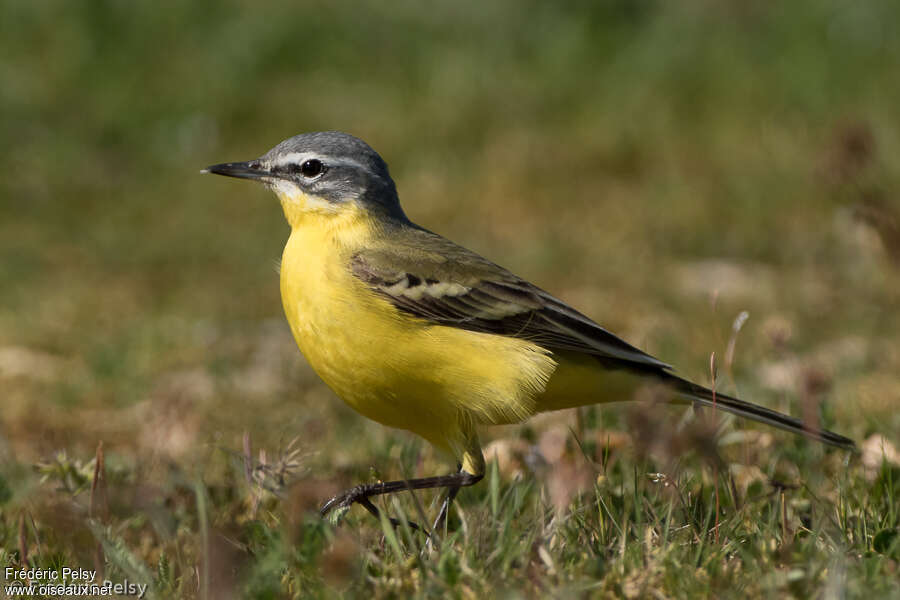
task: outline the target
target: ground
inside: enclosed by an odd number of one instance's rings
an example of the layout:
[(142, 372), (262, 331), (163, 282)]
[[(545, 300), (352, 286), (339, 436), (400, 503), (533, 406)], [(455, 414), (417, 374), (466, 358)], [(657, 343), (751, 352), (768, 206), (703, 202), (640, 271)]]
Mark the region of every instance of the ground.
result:
[[(780, 4), (620, 2), (558, 8), (535, 2), (458, 2), (438, 7), (375, 3), (33, 3), (14, 1), (0, 5), (0, 371), (0, 566), (98, 569), (98, 578), (147, 582), (154, 597), (631, 597), (900, 597), (900, 345), (900, 136), (900, 43), (888, 24), (900, 22), (896, 3), (803, 2)], [(207, 164), (254, 158), (290, 134), (321, 129), (343, 129), (369, 141), (387, 160), (412, 219), (484, 254), (557, 295), (690, 378), (708, 384), (713, 353), (719, 390), (810, 419), (857, 440), (863, 450), (855, 456), (744, 421), (652, 405), (652, 393), (626, 403), (546, 415), (525, 425), (484, 431), (490, 470), (482, 483), (461, 493), (437, 550), (423, 551), (423, 536), (383, 527), (357, 507), (336, 524), (319, 519), (315, 508), (329, 495), (358, 482), (446, 473), (453, 465), (418, 439), (367, 421), (350, 411), (316, 378), (295, 348), (281, 311), (275, 266), (288, 231), (272, 195), (253, 186), (198, 174)], [(380, 501), (386, 513), (420, 522), (437, 511), (433, 494)]]

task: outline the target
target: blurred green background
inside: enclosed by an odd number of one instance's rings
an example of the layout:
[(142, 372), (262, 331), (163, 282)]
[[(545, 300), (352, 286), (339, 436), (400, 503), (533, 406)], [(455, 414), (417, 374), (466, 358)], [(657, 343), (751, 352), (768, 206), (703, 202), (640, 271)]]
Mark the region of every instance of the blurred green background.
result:
[[(900, 439), (900, 204), (896, 195), (900, 178), (900, 3), (805, 1), (787, 3), (618, 1), (565, 3), (517, 2), (86, 2), (6, 0), (0, 4), (0, 442), (10, 494), (3, 495), (9, 529), (1, 545), (16, 548), (16, 509), (41, 515), (41, 484), (27, 467), (63, 451), (86, 462), (102, 438), (111, 468), (165, 489), (167, 468), (214, 481), (218, 447), (240, 451), (242, 433), (272, 448), (298, 435), (316, 476), (351, 483), (372, 466), (398, 476), (398, 446), (436, 470), (448, 468), (423, 445), (354, 416), (315, 378), (294, 346), (282, 313), (274, 268), (289, 231), (274, 197), (261, 188), (198, 173), (207, 164), (254, 158), (297, 132), (338, 129), (364, 138), (387, 160), (409, 217), (522, 274), (694, 379), (708, 382), (709, 353), (723, 357), (735, 317), (749, 312), (723, 385), (759, 402), (799, 414), (806, 400), (823, 404), (826, 424), (861, 441), (875, 434)], [(84, 547), (45, 531), (45, 543), (80, 557)]]

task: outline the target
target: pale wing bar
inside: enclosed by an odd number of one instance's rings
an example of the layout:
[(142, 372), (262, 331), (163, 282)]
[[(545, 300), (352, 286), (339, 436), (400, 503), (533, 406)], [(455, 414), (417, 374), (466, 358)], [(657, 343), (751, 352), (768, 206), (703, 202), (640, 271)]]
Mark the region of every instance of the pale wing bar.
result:
[(514, 337), (531, 341), (548, 349), (580, 352), (601, 358), (624, 361), (642, 369), (664, 372), (669, 366), (625, 342), (553, 296), (497, 267), (496, 280), (482, 279), (466, 284), (453, 281), (443, 281), (418, 274), (379, 268), (359, 253), (351, 262), (352, 273), (404, 312), (438, 324), (474, 331)]
[(430, 278), (388, 267), (378, 267), (358, 254), (351, 263), (353, 273), (400, 310), (436, 324), (529, 340), (550, 350), (576, 351), (593, 356), (609, 369), (624, 368), (655, 377), (674, 388), (677, 393), (697, 402), (816, 439), (827, 444), (849, 449), (855, 448), (852, 440), (829, 431), (817, 428), (793, 417), (722, 394), (716, 394), (714, 402), (713, 391), (671, 374), (669, 366), (633, 347), (556, 298), (494, 265), (489, 272), (493, 279), (487, 279), (484, 271), (466, 284), (442, 281), (437, 276)]

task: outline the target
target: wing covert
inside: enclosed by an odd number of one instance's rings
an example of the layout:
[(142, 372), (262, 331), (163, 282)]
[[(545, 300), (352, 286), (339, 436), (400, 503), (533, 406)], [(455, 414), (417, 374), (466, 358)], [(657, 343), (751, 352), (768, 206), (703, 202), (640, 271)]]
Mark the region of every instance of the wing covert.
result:
[(391, 302), (398, 310), (440, 325), (528, 340), (549, 349), (573, 351), (626, 363), (642, 369), (669, 370), (669, 366), (627, 343), (555, 297), (474, 253), (430, 232), (417, 229), (416, 252), (394, 239), (390, 245), (362, 251), (354, 255), (349, 266), (352, 273), (377, 293)]

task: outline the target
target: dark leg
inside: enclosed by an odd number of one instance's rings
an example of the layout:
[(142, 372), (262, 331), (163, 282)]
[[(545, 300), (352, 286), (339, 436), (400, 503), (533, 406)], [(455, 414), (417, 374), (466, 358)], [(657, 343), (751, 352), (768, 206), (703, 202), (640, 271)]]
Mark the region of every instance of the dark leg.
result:
[[(443, 502), (441, 508), (432, 528), (432, 533), (437, 532), (442, 528), (446, 519), (447, 518), (450, 506), (459, 492), (460, 486), (448, 488), (447, 493)], [(462, 465), (458, 463), (457, 468), (459, 472), (462, 472)]]
[(464, 471), (460, 471), (453, 474), (441, 476), (358, 485), (332, 498), (324, 504), (320, 510), (320, 515), (325, 516), (331, 511), (337, 508), (348, 507), (354, 503), (359, 503), (375, 516), (379, 517), (379, 510), (370, 502), (369, 497), (409, 490), (441, 488), (449, 488), (448, 496), (443, 505), (435, 526), (442, 524), (450, 504), (460, 488), (475, 484), (483, 478), (483, 474), (473, 475)]
[[(376, 518), (380, 520), (380, 510), (367, 498), (358, 501), (366, 510)], [(393, 528), (400, 527), (401, 521), (390, 516), (388, 519)], [(407, 523), (412, 530), (421, 530), (420, 526), (416, 523), (408, 520)]]
[[(450, 475), (358, 485), (328, 500), (320, 509), (320, 513), (323, 517), (336, 508), (344, 508), (358, 502), (375, 517), (380, 519), (380, 513), (370, 500), (372, 496), (394, 493), (406, 490), (448, 488), (448, 492), (434, 525), (434, 529), (441, 527), (446, 519), (449, 508), (460, 488), (475, 484), (483, 478), (485, 471), (485, 463), (476, 433), (470, 424), (463, 429), (463, 437), (465, 444), (462, 454), (462, 463), (458, 467), (458, 472)], [(396, 526), (400, 523), (395, 519), (390, 519), (391, 523)], [(414, 524), (411, 524), (415, 530), (420, 528)]]
[(432, 532), (437, 532), (442, 528), (447, 518), (450, 506), (459, 492), (460, 487), (449, 488), (439, 513), (432, 528)]

